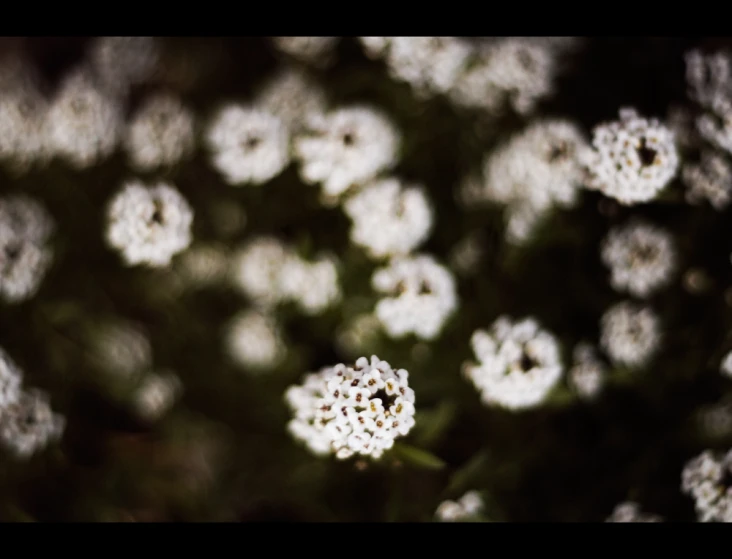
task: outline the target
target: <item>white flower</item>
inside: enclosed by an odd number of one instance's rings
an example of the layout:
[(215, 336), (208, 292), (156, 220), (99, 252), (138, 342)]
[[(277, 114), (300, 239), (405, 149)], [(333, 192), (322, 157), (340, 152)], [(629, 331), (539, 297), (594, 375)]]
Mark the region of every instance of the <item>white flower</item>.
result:
[(0, 348), (0, 413), (10, 405), (18, 401), (21, 394), (21, 387), (23, 379), (23, 373), (10, 357), (4, 349)]
[(296, 156), (299, 160), (301, 177), (308, 183), (322, 183), (322, 193), (327, 197), (337, 198), (352, 186), (360, 185), (372, 179), (379, 173), (390, 169), (396, 162), (401, 140), (400, 134), (388, 117), (379, 111), (365, 106), (346, 107), (324, 114), (312, 114), (307, 122), (307, 134), (298, 135), (295, 139), (294, 148)]
[(278, 175), (289, 164), (289, 131), (281, 119), (268, 112), (257, 108), (231, 104), (224, 107), (216, 114), (209, 127), (206, 136), (206, 141), (212, 153), (212, 163), (229, 184), (237, 186), (244, 184), (258, 185), (266, 182)]
[(485, 404), (501, 406), (510, 409), (523, 409), (537, 406), (543, 402), (561, 378), (564, 369), (561, 361), (559, 344), (553, 335), (541, 329), (539, 325), (532, 317), (515, 323), (506, 317), (499, 317), (494, 323), (490, 331), (476, 330), (471, 339), (471, 344), (478, 363), (467, 365), (464, 370), (466, 375), (480, 392)]
[(49, 244), (49, 239), (54, 229), (54, 222), (43, 206), (33, 199), (23, 195), (8, 195), (0, 199), (0, 298), (10, 303), (17, 303), (28, 299), (36, 293), (52, 262), (53, 252)]
[(629, 302), (621, 302), (610, 308), (603, 316), (601, 320), (601, 327), (600, 344), (606, 353), (614, 363), (636, 368), (645, 366), (658, 348), (661, 340), (660, 323), (653, 311), (647, 307), (641, 307)]
[(344, 211), (350, 217), (352, 224), (350, 234), (351, 242), (365, 248), (371, 258), (381, 258), (389, 256), (408, 254), (422, 243), (427, 237), (433, 225), (433, 211), (423, 188), (419, 186), (403, 186), (399, 180), (394, 178), (376, 181), (366, 186), (344, 203)]
[(617, 291), (627, 291), (633, 296), (643, 298), (669, 283), (676, 268), (676, 257), (672, 237), (664, 230), (636, 219), (623, 226), (612, 229), (603, 242), (601, 250), (602, 261), (611, 269), (611, 284)]
[(293, 67), (287, 67), (276, 74), (266, 82), (258, 92), (254, 101), (254, 105), (280, 118), (293, 132), (301, 129), (304, 125), (307, 115), (325, 112), (326, 102), (326, 95), (322, 88), (311, 78), (300, 69)]
[(280, 284), (284, 298), (295, 302), (303, 313), (310, 315), (319, 315), (341, 299), (341, 292), (338, 277), (337, 262), (333, 256), (321, 256), (310, 262), (294, 255), (283, 266)]
[(432, 340), (438, 336), (447, 320), (456, 310), (458, 303), (455, 281), (449, 270), (437, 263), (430, 255), (416, 255), (411, 257), (393, 259), (385, 268), (377, 269), (372, 278), (372, 285), (376, 291), (391, 296), (380, 299), (375, 308), (375, 314), (390, 337), (400, 338), (412, 333), (423, 340)]
[(264, 236), (254, 239), (235, 253), (231, 270), (233, 284), (257, 304), (265, 307), (275, 305), (282, 301), (285, 297), (281, 286), (284, 266), (292, 256), (291, 249), (274, 237)]
[(120, 251), (124, 262), (129, 266), (143, 264), (153, 267), (163, 267), (169, 264), (173, 256), (186, 249), (192, 240), (191, 231), (193, 212), (187, 201), (173, 186), (162, 182), (150, 187), (134, 179), (124, 184), (122, 188), (112, 199), (107, 210), (107, 224), (106, 239), (110, 246)]
[(457, 501), (448, 500), (441, 503), (438, 507), (435, 514), (438, 520), (444, 522), (453, 522), (468, 521), (482, 512), (484, 506), (483, 499), (477, 491), (469, 491)]
[(707, 450), (686, 463), (682, 473), (682, 491), (694, 499), (697, 517), (700, 522), (732, 522), (732, 516), (729, 511), (732, 506), (732, 489), (727, 480), (732, 472), (732, 450), (725, 455), (719, 455)]
[(194, 121), (192, 113), (175, 96), (161, 93), (148, 98), (134, 116), (126, 132), (124, 144), (133, 167), (142, 171), (147, 171), (164, 166), (172, 166), (191, 153), (194, 147)]
[[(332, 453), (339, 459), (346, 459), (358, 453), (378, 460), (385, 451), (392, 447), (395, 438), (408, 434), (414, 424), (414, 406), (380, 389), (372, 392), (370, 382), (375, 380), (394, 383), (399, 387), (408, 389), (406, 378), (400, 379), (388, 363), (373, 355), (370, 360), (362, 357), (352, 366), (340, 364), (306, 376), (302, 385), (290, 387), (285, 394), (285, 399), (294, 415), (287, 428), (293, 436), (307, 445), (310, 451), (317, 455)], [(399, 408), (399, 417), (395, 417), (396, 408)]]
[(642, 513), (639, 505), (634, 502), (623, 502), (616, 506), (611, 516), (605, 521), (611, 523), (650, 523), (663, 522), (663, 519), (659, 516)]
[(235, 316), (229, 326), (226, 337), (226, 343), (229, 353), (234, 360), (249, 370), (256, 372), (269, 370), (275, 367), (283, 360), (287, 351), (277, 324), (272, 317), (255, 311), (243, 311)]
[(677, 174), (679, 159), (672, 131), (655, 119), (641, 118), (634, 109), (621, 109), (619, 121), (597, 125), (594, 130), (592, 144), (595, 151), (586, 159), (590, 175), (587, 186), (597, 190), (625, 205), (630, 205), (651, 201)]
[(271, 37), (273, 43), (277, 49), (287, 54), (304, 62), (319, 65), (326, 65), (332, 60), (332, 56), (338, 41), (339, 37)]
[(724, 155), (718, 152), (706, 150), (701, 153), (701, 160), (699, 164), (685, 164), (682, 173), (683, 181), (687, 185), (686, 200), (692, 204), (697, 204), (706, 199), (716, 211), (720, 211), (726, 208), (732, 199), (732, 167)]
[(122, 120), (121, 109), (117, 100), (108, 96), (97, 87), (89, 77), (81, 71), (70, 75), (61, 85), (47, 113), (45, 124), (45, 131), (48, 144), (52, 152), (77, 169), (85, 169), (110, 156), (116, 148), (122, 129)]
[(18, 399), (0, 411), (0, 443), (21, 459), (26, 459), (61, 437), (65, 427), (65, 418), (52, 412), (47, 394), (38, 390), (22, 391)]
[(584, 343), (580, 343), (575, 348), (573, 354), (573, 365), (568, 374), (568, 379), (571, 385), (581, 398), (592, 399), (598, 395), (603, 387), (607, 373), (606, 366), (600, 361), (595, 352), (594, 346)]
[(363, 48), (365, 53), (368, 57), (373, 59), (382, 57), (392, 42), (393, 37), (357, 37), (358, 40)]

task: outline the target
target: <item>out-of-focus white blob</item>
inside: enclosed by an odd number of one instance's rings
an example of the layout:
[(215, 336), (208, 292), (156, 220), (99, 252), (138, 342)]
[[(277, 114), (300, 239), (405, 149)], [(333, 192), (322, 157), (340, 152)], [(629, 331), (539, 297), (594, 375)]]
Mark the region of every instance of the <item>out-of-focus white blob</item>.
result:
[(319, 84), (302, 70), (288, 66), (269, 79), (259, 90), (254, 101), (254, 105), (278, 117), (294, 132), (301, 130), (304, 126), (307, 115), (325, 113), (327, 102), (325, 91)]
[(605, 312), (601, 320), (600, 345), (613, 363), (631, 368), (640, 368), (646, 366), (661, 344), (661, 327), (659, 319), (650, 307), (639, 306), (630, 302), (622, 302), (615, 305)]
[(225, 340), (227, 350), (230, 357), (248, 372), (255, 373), (263, 373), (271, 370), (281, 363), (287, 353), (287, 349), (276, 321), (272, 316), (253, 310), (247, 310), (239, 313), (233, 318), (228, 327)]
[(182, 392), (182, 383), (174, 373), (166, 372), (164, 373), (149, 373), (143, 379), (133, 395), (132, 404), (135, 413), (142, 419), (148, 421), (157, 421), (171, 409)]
[(272, 42), (277, 49), (286, 54), (303, 62), (317, 66), (326, 66), (333, 61), (336, 47), (340, 37), (271, 37)]

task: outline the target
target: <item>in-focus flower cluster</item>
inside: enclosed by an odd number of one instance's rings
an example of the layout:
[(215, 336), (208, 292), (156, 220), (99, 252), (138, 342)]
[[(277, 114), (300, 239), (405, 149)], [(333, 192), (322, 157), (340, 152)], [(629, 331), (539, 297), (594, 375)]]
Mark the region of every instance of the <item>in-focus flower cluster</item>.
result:
[(53, 253), (48, 241), (54, 229), (53, 220), (43, 207), (33, 199), (24, 195), (8, 195), (0, 199), (0, 298), (10, 303), (17, 303), (28, 299), (36, 293), (51, 263)]
[(295, 416), (288, 425), (289, 432), (297, 439), (305, 443), (309, 450), (318, 455), (334, 454), (338, 459), (346, 459), (355, 455), (369, 456), (377, 460), (393, 446), (396, 438), (407, 435), (415, 423), (414, 416), (415, 395), (408, 383), (408, 372), (403, 369), (394, 370), (389, 363), (374, 356), (370, 358), (360, 357), (353, 366), (341, 364), (307, 375), (302, 385), (292, 386), (287, 390), (285, 397)]
[(51, 410), (48, 395), (37, 389), (22, 390), (23, 373), (4, 350), (0, 347), (0, 444), (21, 459), (26, 459), (61, 437), (65, 428), (65, 419)]
[(471, 345), (478, 362), (465, 364), (464, 372), (468, 379), (472, 381), (481, 394), (483, 402), (488, 405), (494, 405), (516, 410), (534, 407), (542, 403), (561, 378), (564, 370), (561, 360), (559, 344), (553, 335), (541, 328), (535, 319), (529, 318), (515, 322), (506, 317), (500, 317), (494, 323), (489, 331), (477, 330), (471, 338)]
[(193, 212), (187, 201), (173, 186), (162, 182), (149, 187), (138, 181), (134, 180), (126, 183), (112, 199), (107, 210), (107, 226), (106, 237), (109, 245), (120, 252), (125, 263), (129, 266), (142, 264), (154, 267), (163, 267), (169, 264), (173, 256), (186, 249), (192, 240), (191, 231)]
[(698, 519), (701, 522), (732, 522), (732, 485), (730, 481), (732, 474), (732, 450), (723, 456), (717, 455), (708, 449), (685, 464), (682, 474), (682, 491), (693, 498)]
[(679, 158), (672, 131), (655, 119), (647, 119), (639, 116), (635, 109), (620, 109), (620, 120), (598, 125), (594, 128), (592, 143), (594, 150), (586, 160), (590, 175), (587, 186), (597, 190), (625, 205), (631, 205), (651, 201), (673, 179), (677, 172), (679, 164)]
[(409, 257), (393, 259), (386, 267), (376, 270), (372, 278), (372, 286), (377, 292), (388, 295), (377, 302), (374, 312), (387, 334), (393, 338), (401, 338), (411, 333), (424, 340), (433, 340), (439, 335), (447, 321), (457, 309), (458, 303), (455, 281), (450, 271), (428, 255), (416, 255)]
[(601, 250), (602, 261), (611, 269), (611, 284), (617, 291), (627, 291), (635, 297), (644, 298), (670, 282), (676, 266), (676, 256), (671, 235), (664, 230), (639, 220), (635, 220), (623, 226), (613, 228), (603, 242)]
[(251, 241), (237, 252), (232, 265), (231, 272), (233, 283), (257, 305), (264, 308), (290, 301), (296, 303), (301, 311), (309, 315), (316, 315), (321, 313), (341, 298), (341, 294), (336, 263), (334, 259), (328, 256), (319, 256), (311, 261), (306, 260), (298, 255), (293, 248), (272, 237), (262, 236)]

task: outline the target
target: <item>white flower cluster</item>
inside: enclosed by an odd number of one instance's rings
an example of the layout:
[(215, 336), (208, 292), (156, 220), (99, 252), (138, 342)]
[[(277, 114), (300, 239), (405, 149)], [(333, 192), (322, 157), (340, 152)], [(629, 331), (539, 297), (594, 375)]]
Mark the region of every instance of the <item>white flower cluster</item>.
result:
[(370, 183), (347, 200), (342, 208), (352, 221), (350, 237), (352, 243), (365, 248), (371, 258), (378, 259), (391, 256), (408, 254), (421, 244), (428, 236), (433, 224), (433, 211), (422, 186), (405, 186), (397, 178), (389, 178)]
[(575, 348), (573, 352), (573, 364), (568, 373), (568, 378), (569, 382), (580, 398), (590, 400), (597, 397), (603, 388), (606, 378), (607, 372), (607, 368), (597, 355), (594, 347), (586, 343), (580, 343)]
[(279, 117), (294, 132), (299, 131), (304, 125), (306, 116), (313, 113), (324, 113), (327, 105), (325, 92), (318, 83), (301, 70), (293, 67), (287, 67), (270, 78), (259, 90), (254, 101), (254, 105)]
[(570, 207), (576, 203), (578, 192), (585, 177), (582, 163), (584, 155), (589, 146), (576, 125), (565, 120), (542, 120), (534, 123), (489, 155), (484, 162), (482, 182), (477, 183), (469, 182), (464, 187), (464, 196), (468, 202), (487, 201), (507, 204), (509, 213), (507, 235), (512, 242), (519, 243), (528, 239), (538, 222), (553, 206)]
[(611, 229), (602, 244), (601, 251), (602, 260), (611, 271), (611, 285), (618, 291), (626, 291), (635, 297), (644, 298), (669, 283), (676, 268), (676, 255), (672, 237), (667, 231), (637, 219), (627, 224)]
[(614, 363), (634, 368), (642, 367), (646, 365), (660, 345), (661, 339), (660, 324), (659, 320), (651, 308), (638, 306), (630, 302), (622, 302), (615, 305), (605, 312), (601, 320), (601, 327), (600, 344), (607, 355)]
[(663, 519), (659, 515), (647, 514), (642, 512), (639, 504), (634, 502), (624, 502), (617, 505), (610, 517), (607, 518), (606, 522), (611, 523), (654, 523), (663, 522)]
[(54, 228), (53, 220), (47, 212), (38, 202), (24, 195), (8, 195), (0, 199), (0, 298), (10, 303), (17, 303), (28, 299), (36, 293), (52, 261), (53, 252), (48, 242)]
[(556, 54), (553, 49), (532, 38), (511, 37), (491, 41), (478, 47), (449, 93), (450, 99), (459, 106), (480, 109), (499, 114), (509, 107), (519, 114), (526, 115), (534, 111), (539, 101), (554, 92), (554, 79), (557, 71)]
[(124, 144), (131, 163), (134, 168), (141, 171), (149, 171), (159, 167), (172, 167), (194, 150), (194, 118), (190, 110), (184, 106), (178, 98), (169, 94), (160, 93), (149, 97), (139, 109), (128, 126), (124, 140)]
[(46, 394), (38, 389), (22, 390), (23, 373), (4, 350), (0, 347), (0, 444), (22, 459), (26, 459), (52, 442), (60, 438), (65, 428), (65, 419), (52, 411)]
[(732, 522), (732, 486), (729, 482), (732, 471), (732, 450), (722, 457), (708, 450), (688, 461), (683, 470), (681, 489), (686, 494), (691, 496), (694, 500), (698, 520), (702, 522)]
[(249, 371), (256, 373), (268, 371), (277, 366), (286, 356), (287, 349), (277, 324), (273, 317), (255, 310), (247, 310), (239, 313), (234, 317), (228, 327), (225, 341), (228, 353), (233, 360)]
[(26, 171), (32, 164), (46, 162), (48, 155), (48, 148), (44, 133), (45, 119), (49, 104), (39, 90), (35, 79), (31, 74), (28, 61), (13, 58), (12, 62), (4, 59), (0, 64), (0, 159), (8, 163), (15, 172)]
[(540, 327), (536, 320), (529, 318), (515, 322), (502, 315), (496, 320), (489, 331), (477, 330), (471, 338), (471, 346), (479, 363), (467, 363), (464, 369), (465, 374), (474, 384), (481, 394), (483, 402), (488, 405), (497, 405), (508, 409), (517, 410), (538, 406), (545, 400), (561, 378), (563, 373), (559, 344), (554, 336)]
[(378, 459), (393, 446), (396, 438), (407, 435), (414, 425), (415, 399), (414, 391), (408, 386), (408, 372), (403, 369), (394, 370), (389, 363), (373, 355), (370, 361), (365, 357), (359, 358), (353, 366), (341, 364), (306, 375), (303, 385), (291, 386), (286, 392), (285, 397), (295, 416), (288, 424), (288, 430), (297, 439), (305, 443), (312, 452), (318, 455), (334, 454), (339, 459), (346, 459), (357, 454)]
[(118, 100), (109, 96), (96, 86), (91, 77), (80, 70), (68, 76), (63, 82), (48, 111), (45, 123), (46, 140), (52, 153), (78, 169), (85, 169), (110, 156), (116, 148), (121, 135), (123, 122), (121, 107)]
[(146, 81), (153, 75), (157, 68), (161, 57), (159, 46), (154, 37), (140, 36), (136, 37), (100, 37), (93, 42), (87, 54), (87, 58), (96, 78), (110, 93), (123, 96), (127, 94), (130, 87)]
[(224, 177), (229, 184), (236, 186), (245, 184), (258, 185), (265, 183), (283, 171), (290, 160), (289, 146), (290, 132), (282, 119), (260, 108), (236, 104), (229, 104), (220, 109), (210, 124), (206, 136), (206, 141), (211, 152), (213, 165)]
[(390, 295), (378, 301), (375, 308), (375, 313), (387, 334), (393, 338), (401, 338), (411, 333), (423, 340), (434, 340), (440, 333), (444, 325), (457, 308), (458, 300), (455, 281), (450, 271), (436, 262), (434, 258), (428, 255), (416, 255), (408, 257), (394, 258), (386, 267), (376, 270), (372, 278), (372, 286), (377, 292)]
[(293, 249), (275, 238), (263, 236), (253, 240), (236, 253), (231, 270), (233, 283), (258, 306), (267, 307), (290, 301), (295, 302), (303, 312), (309, 315), (318, 315), (341, 299), (336, 261), (328, 256), (320, 256), (312, 261), (308, 261), (299, 256)]
[(183, 196), (171, 185), (161, 182), (149, 188), (137, 180), (126, 182), (120, 191), (112, 198), (107, 211), (107, 225), (106, 238), (110, 246), (120, 251), (124, 262), (129, 266), (143, 264), (153, 267), (163, 267), (168, 265), (174, 255), (186, 249), (191, 241), (191, 229), (193, 218), (193, 211)]
[(337, 199), (351, 187), (359, 186), (396, 164), (401, 142), (401, 134), (388, 117), (380, 111), (367, 106), (351, 106), (323, 114), (317, 113), (310, 114), (306, 123), (306, 131), (295, 138), (294, 151), (300, 163), (300, 175), (305, 182), (313, 184), (318, 183), (322, 184), (322, 193), (326, 199)]
[(721, 211), (727, 207), (732, 199), (732, 167), (724, 154), (706, 150), (701, 152), (701, 161), (697, 164), (688, 163), (684, 167), (682, 173), (683, 180), (687, 187), (686, 200), (692, 204), (697, 204), (704, 200), (708, 201), (715, 210)]
[(482, 512), (484, 506), (483, 499), (477, 491), (469, 491), (457, 501), (447, 500), (441, 503), (438, 507), (435, 514), (438, 520), (444, 522), (454, 522), (469, 521)]
[(271, 37), (273, 43), (277, 49), (287, 54), (304, 62), (316, 65), (326, 65), (331, 62), (336, 47), (338, 43), (339, 37)]
[(673, 132), (657, 120), (643, 118), (633, 109), (620, 109), (618, 121), (600, 124), (594, 128), (592, 144), (595, 151), (586, 160), (590, 175), (587, 186), (597, 190), (625, 205), (630, 205), (651, 201), (673, 179), (677, 172), (680, 163)]

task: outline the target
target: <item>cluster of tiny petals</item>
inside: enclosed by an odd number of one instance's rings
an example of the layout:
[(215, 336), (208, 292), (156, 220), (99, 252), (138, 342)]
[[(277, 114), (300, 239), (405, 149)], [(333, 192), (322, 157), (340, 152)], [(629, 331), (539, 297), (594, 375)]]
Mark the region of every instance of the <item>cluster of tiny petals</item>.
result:
[(625, 205), (630, 205), (651, 201), (672, 180), (678, 171), (679, 159), (673, 132), (657, 120), (643, 118), (633, 109), (620, 109), (620, 120), (599, 125), (594, 128), (592, 144), (594, 151), (587, 158), (586, 162), (589, 172), (588, 187), (595, 189)]
[(394, 369), (386, 362), (373, 355), (370, 360), (365, 357), (359, 358), (353, 366), (341, 364), (307, 375), (302, 385), (291, 386), (285, 394), (285, 398), (293, 412), (294, 417), (287, 426), (292, 436), (306, 444), (310, 451), (318, 455), (334, 454), (338, 459), (346, 459), (356, 455), (367, 456), (378, 459), (393, 446), (396, 438), (407, 435), (415, 423), (414, 391), (408, 386), (408, 372), (403, 369)]
[(715, 151), (704, 150), (701, 155), (701, 161), (697, 164), (689, 163), (685, 165), (682, 171), (682, 178), (687, 187), (686, 200), (692, 204), (697, 204), (703, 201), (708, 201), (715, 210), (721, 211), (727, 207), (732, 199), (732, 166), (723, 154)]
[(85, 169), (110, 156), (116, 148), (122, 132), (122, 119), (121, 108), (118, 100), (105, 94), (83, 70), (70, 75), (61, 85), (48, 111), (45, 121), (45, 129), (48, 145), (52, 153), (77, 169)]
[(607, 355), (615, 364), (623, 365), (633, 368), (645, 366), (659, 347), (661, 339), (660, 324), (659, 320), (651, 308), (639, 306), (630, 302), (621, 302), (610, 308), (603, 316), (601, 320), (601, 327), (600, 344)]
[(573, 354), (573, 364), (568, 373), (568, 380), (580, 398), (590, 400), (597, 397), (602, 390), (606, 379), (607, 372), (607, 368), (597, 355), (594, 347), (586, 343), (580, 343), (575, 348)]
[(53, 220), (41, 204), (26, 195), (8, 195), (0, 199), (0, 298), (10, 303), (17, 303), (28, 299), (36, 293), (52, 261), (53, 252), (49, 244), (49, 239), (54, 228)]
[(728, 481), (732, 475), (732, 450), (723, 456), (718, 455), (707, 449), (699, 455), (687, 462), (683, 470), (681, 488), (683, 492), (694, 499), (697, 517), (700, 522), (732, 522), (732, 486)]
[(141, 171), (146, 171), (165, 166), (172, 166), (191, 153), (194, 147), (194, 121), (192, 113), (175, 96), (161, 93), (148, 98), (134, 116), (123, 141), (132, 166)]
[(278, 326), (274, 318), (266, 314), (253, 310), (239, 312), (231, 321), (226, 336), (226, 343), (229, 354), (235, 362), (253, 372), (263, 372), (274, 368), (282, 361), (286, 354), (286, 347), (284, 343)]
[(510, 240), (519, 243), (526, 240), (541, 217), (554, 206), (569, 207), (575, 204), (585, 176), (582, 164), (589, 146), (577, 126), (570, 121), (558, 120), (540, 120), (517, 134), (485, 159), (482, 183), (467, 183), (466, 188), (473, 187), (474, 192), (464, 193), (478, 201), (490, 201), (508, 205), (509, 215), (507, 234)]
[(559, 344), (553, 335), (542, 329), (536, 320), (529, 318), (519, 321), (513, 321), (504, 315), (495, 321), (490, 331), (476, 330), (471, 339), (471, 345), (478, 363), (468, 363), (464, 370), (465, 374), (473, 383), (480, 393), (484, 404), (518, 410), (538, 406), (544, 401), (563, 375)]
[(617, 505), (611, 515), (605, 521), (609, 523), (654, 523), (663, 522), (663, 520), (660, 516), (641, 512), (640, 504), (633, 502), (624, 502)]
[(305, 131), (297, 135), (294, 142), (294, 152), (300, 163), (300, 175), (306, 183), (321, 184), (323, 196), (327, 199), (337, 199), (352, 187), (360, 186), (374, 178), (378, 174), (389, 169), (396, 163), (401, 141), (401, 135), (389, 118), (379, 110), (364, 106), (352, 106), (325, 113), (312, 113), (308, 118)]
[(396, 178), (374, 181), (348, 199), (343, 206), (345, 213), (350, 217), (352, 224), (350, 235), (352, 243), (365, 248), (370, 257), (378, 259), (390, 256), (409, 254), (427, 238), (433, 224), (433, 211), (422, 186), (405, 186)]
[(376, 270), (372, 278), (372, 285), (377, 292), (387, 295), (376, 303), (375, 313), (387, 334), (393, 338), (401, 338), (411, 333), (423, 340), (433, 340), (439, 335), (447, 321), (457, 309), (458, 299), (454, 277), (449, 270), (428, 255), (416, 255), (408, 257), (399, 257), (392, 260), (386, 267)]
[(469, 491), (459, 499), (457, 501), (447, 500), (441, 503), (438, 507), (435, 513), (437, 520), (444, 522), (453, 522), (468, 521), (474, 518), (482, 511), (484, 506), (483, 499), (477, 491)]
[(320, 256), (311, 261), (306, 260), (298, 255), (293, 248), (273, 237), (263, 236), (253, 240), (235, 254), (231, 270), (231, 281), (257, 305), (264, 308), (290, 301), (296, 303), (304, 313), (311, 315), (319, 314), (337, 302), (341, 297), (336, 260), (328, 256)]
[(290, 132), (284, 121), (270, 112), (258, 107), (235, 104), (229, 104), (220, 109), (213, 118), (206, 134), (206, 141), (211, 152), (212, 164), (223, 176), (227, 183), (236, 186), (247, 184), (260, 185), (275, 177), (286, 167), (290, 160), (289, 144), (290, 140)]
[(625, 225), (612, 229), (603, 242), (601, 250), (602, 260), (611, 271), (611, 284), (617, 291), (626, 291), (635, 297), (644, 298), (670, 282), (676, 267), (676, 257), (672, 237), (665, 230), (639, 220), (634, 220)]
[(287, 54), (304, 62), (317, 65), (327, 65), (332, 59), (333, 53), (340, 37), (271, 37), (273, 43), (277, 49)]
[(134, 180), (126, 183), (112, 199), (107, 210), (107, 226), (106, 237), (109, 245), (120, 252), (125, 263), (129, 266), (144, 264), (153, 267), (163, 267), (169, 264), (173, 256), (186, 249), (192, 241), (191, 229), (193, 218), (192, 208), (178, 190), (166, 183), (158, 183), (152, 186), (147, 186), (138, 181)]

